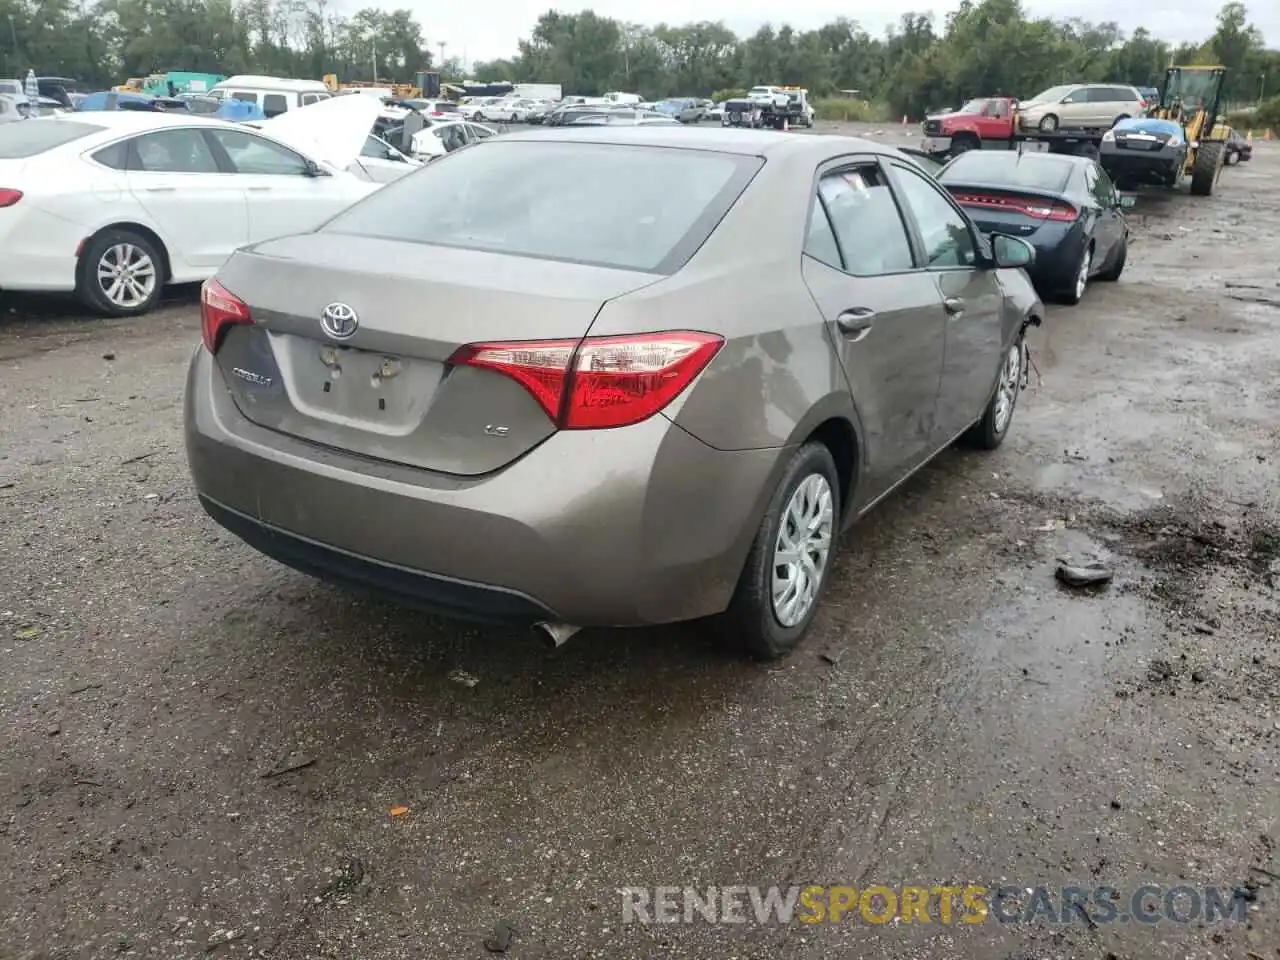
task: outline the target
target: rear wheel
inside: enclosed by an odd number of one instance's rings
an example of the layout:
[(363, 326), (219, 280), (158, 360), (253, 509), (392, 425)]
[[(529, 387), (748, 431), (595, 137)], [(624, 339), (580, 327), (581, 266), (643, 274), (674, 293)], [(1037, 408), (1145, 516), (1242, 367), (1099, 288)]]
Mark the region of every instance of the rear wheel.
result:
[(127, 229), (107, 229), (94, 236), (85, 246), (78, 265), (77, 296), (87, 307), (103, 315), (120, 317), (141, 315), (152, 309), (158, 300), (165, 280), (162, 254), (155, 243), (138, 232)]
[(1083, 297), (1088, 284), (1094, 248), (1091, 241), (1085, 248), (1070, 287), (1064, 290), (1061, 298), (1063, 303), (1067, 305), (1077, 305)]
[(1057, 131), (1059, 124), (1059, 119), (1056, 115), (1048, 114), (1039, 121), (1039, 130), (1046, 133), (1052, 133)]
[(720, 616), (718, 625), (726, 639), (758, 659), (777, 659), (788, 653), (800, 642), (815, 615), (832, 565), (841, 516), (839, 477), (831, 454), (825, 445), (810, 441), (797, 450), (787, 465), (766, 510), (727, 610)]
[(1010, 426), (1027, 367), (1027, 354), (1024, 337), (1019, 336), (1016, 343), (1007, 351), (1000, 371), (996, 389), (982, 417), (961, 438), (966, 445), (986, 450), (994, 450), (1002, 444)]
[(1095, 279), (1099, 281), (1110, 282), (1117, 281), (1120, 277), (1124, 269), (1127, 258), (1127, 235), (1121, 241), (1114, 263), (1104, 271), (1099, 273)]
[(1197, 151), (1192, 170), (1191, 193), (1197, 196), (1210, 196), (1221, 173), (1223, 166), (1224, 145), (1219, 142), (1201, 143)]
[(482, 111), (478, 111), (473, 115), (472, 119), (477, 122), (483, 122), (487, 119)]

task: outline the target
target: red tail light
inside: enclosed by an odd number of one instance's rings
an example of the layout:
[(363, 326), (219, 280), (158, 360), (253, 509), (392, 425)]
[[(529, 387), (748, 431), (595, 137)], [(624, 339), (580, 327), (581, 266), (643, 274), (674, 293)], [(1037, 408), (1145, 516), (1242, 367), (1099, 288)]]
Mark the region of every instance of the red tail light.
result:
[(561, 429), (597, 429), (627, 426), (647, 419), (673, 401), (708, 364), (724, 343), (722, 337), (705, 333), (678, 331), (614, 337), (591, 337), (580, 340), (504, 342), (470, 344), (459, 349), (450, 359), (450, 364), (495, 370), (523, 385)]
[(201, 314), (203, 343), (210, 353), (215, 354), (227, 327), (236, 324), (249, 324), (253, 322), (248, 306), (236, 296), (232, 294), (215, 279), (210, 279), (205, 281), (201, 289)]
[(13, 206), (21, 200), (23, 196), (23, 192), (15, 189), (0, 188), (0, 208), (5, 208)]
[(963, 206), (1002, 210), (1007, 212), (1021, 214), (1038, 219), (1062, 222), (1073, 222), (1078, 216), (1078, 211), (1071, 205), (1042, 198), (1023, 196), (1009, 196), (953, 191), (954, 199)]

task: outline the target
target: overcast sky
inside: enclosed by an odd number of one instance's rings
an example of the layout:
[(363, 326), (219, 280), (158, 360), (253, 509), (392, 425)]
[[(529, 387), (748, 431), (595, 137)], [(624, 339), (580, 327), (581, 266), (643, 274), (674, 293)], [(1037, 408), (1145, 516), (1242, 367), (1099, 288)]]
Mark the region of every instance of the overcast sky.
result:
[[(517, 41), (530, 33), (538, 16), (552, 6), (567, 13), (589, 8), (603, 16), (649, 23), (683, 23), (695, 19), (722, 20), (739, 34), (748, 34), (770, 19), (779, 24), (779, 11), (785, 11), (786, 21), (798, 29), (812, 29), (843, 15), (854, 17), (873, 35), (880, 35), (907, 10), (932, 10), (940, 26), (944, 15), (958, 5), (958, 0), (870, 0), (853, 7), (838, 3), (823, 6), (819, 0), (804, 0), (783, 4), (770, 0), (705, 0), (693, 6), (678, 0), (599, 0), (593, 3), (555, 3), (551, 0), (495, 0), (476, 7), (423, 0), (375, 0), (387, 8), (409, 6), (419, 18), (434, 54), (439, 56), (439, 41), (446, 41), (446, 57), (466, 56), (468, 63), (514, 55)], [(1116, 20), (1127, 33), (1142, 24), (1160, 37), (1175, 42), (1204, 40), (1213, 30), (1218, 0), (1024, 0), (1025, 7), (1034, 15), (1081, 18), (1093, 21)], [(1272, 45), (1280, 42), (1280, 2), (1273, 0), (1249, 2), (1251, 18)], [(345, 5), (353, 8), (367, 4), (348, 0)]]

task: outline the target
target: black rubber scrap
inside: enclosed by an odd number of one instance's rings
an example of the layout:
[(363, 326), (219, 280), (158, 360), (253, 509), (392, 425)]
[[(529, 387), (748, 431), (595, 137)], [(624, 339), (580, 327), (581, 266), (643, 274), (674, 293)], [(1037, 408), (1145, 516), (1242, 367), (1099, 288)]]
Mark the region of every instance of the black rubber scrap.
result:
[(497, 953), (505, 953), (510, 947), (517, 932), (516, 928), (510, 921), (502, 920), (496, 923), (490, 936), (484, 940), (483, 946), (490, 952)]
[(1075, 564), (1067, 562), (1059, 562), (1055, 572), (1056, 578), (1061, 582), (1072, 587), (1087, 587), (1098, 586), (1109, 582), (1113, 579), (1114, 573), (1110, 567), (1098, 561), (1094, 561), (1083, 564)]

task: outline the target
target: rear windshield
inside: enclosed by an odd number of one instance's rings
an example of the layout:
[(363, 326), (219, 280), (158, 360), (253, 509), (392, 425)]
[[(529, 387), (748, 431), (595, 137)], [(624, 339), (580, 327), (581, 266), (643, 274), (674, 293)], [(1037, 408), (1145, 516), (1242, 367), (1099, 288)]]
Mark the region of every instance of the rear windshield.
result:
[(970, 151), (960, 155), (945, 166), (937, 178), (944, 184), (954, 183), (1017, 186), (1058, 192), (1064, 190), (1074, 165), (1072, 161), (1055, 157), (992, 151)]
[(22, 159), (29, 158), (103, 130), (101, 126), (80, 122), (56, 120), (31, 122), (19, 122), (0, 126), (0, 159)]
[(491, 140), (436, 161), (415, 174), (382, 188), (328, 223), (322, 231), (445, 246), (658, 273), (677, 271), (705, 240), (763, 162), (760, 158), (692, 150), (626, 145)]

